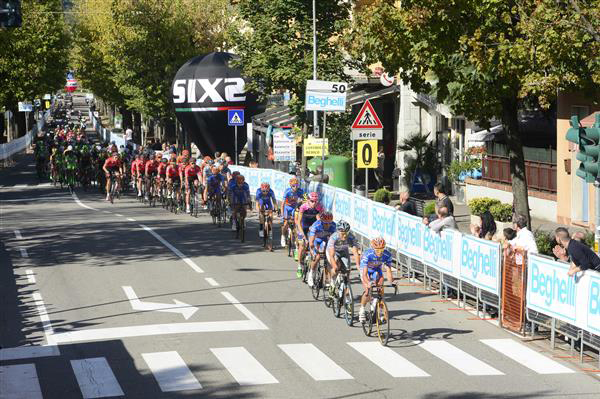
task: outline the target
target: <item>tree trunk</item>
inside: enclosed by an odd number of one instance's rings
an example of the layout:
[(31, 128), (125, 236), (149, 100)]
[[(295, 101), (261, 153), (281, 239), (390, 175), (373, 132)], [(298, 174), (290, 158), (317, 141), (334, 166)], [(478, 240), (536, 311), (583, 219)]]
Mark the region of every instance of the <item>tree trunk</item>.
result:
[(531, 228), (530, 209), (529, 210), (527, 183), (525, 168), (524, 152), (519, 129), (518, 116), (518, 101), (516, 96), (513, 98), (502, 100), (502, 121), (505, 126), (509, 156), (512, 184), (514, 213), (526, 216), (529, 228)]

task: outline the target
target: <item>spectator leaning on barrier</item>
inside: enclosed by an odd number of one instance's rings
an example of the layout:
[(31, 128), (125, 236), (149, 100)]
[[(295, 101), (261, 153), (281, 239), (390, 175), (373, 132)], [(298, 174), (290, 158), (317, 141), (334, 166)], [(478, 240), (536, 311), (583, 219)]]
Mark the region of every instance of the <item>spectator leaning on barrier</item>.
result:
[(400, 193), (400, 203), (396, 207), (397, 210), (407, 213), (414, 216), (417, 216), (417, 213), (416, 208), (414, 202), (410, 200), (410, 198), (409, 194), (407, 191)]
[(441, 232), (443, 229), (448, 228), (459, 230), (453, 215), (449, 214), (448, 210), (445, 206), (441, 206), (437, 212), (438, 218), (428, 224), (429, 228), (433, 231), (437, 233)]
[(441, 183), (434, 184), (434, 194), (436, 197), (436, 210), (442, 207), (446, 207), (449, 215), (454, 215), (454, 207), (452, 202), (446, 194), (444, 189)]
[(570, 262), (570, 267), (568, 272), (568, 276), (572, 276), (578, 272), (590, 269), (593, 270), (600, 271), (600, 258), (588, 247), (577, 239), (571, 239), (571, 238), (567, 229), (563, 227), (560, 227), (555, 230), (555, 239), (559, 245), (555, 246), (553, 250), (554, 255), (559, 259), (565, 261)]
[(529, 253), (538, 253), (537, 245), (533, 234), (527, 227), (527, 218), (522, 215), (516, 215), (513, 221), (513, 227), (517, 233), (516, 238), (510, 243), (515, 247), (521, 248), (525, 250)]
[(484, 213), (480, 215), (480, 224), (471, 224), (471, 233), (476, 236), (480, 238), (488, 240), (492, 240), (496, 232), (496, 224), (492, 215), (489, 211), (485, 211)]

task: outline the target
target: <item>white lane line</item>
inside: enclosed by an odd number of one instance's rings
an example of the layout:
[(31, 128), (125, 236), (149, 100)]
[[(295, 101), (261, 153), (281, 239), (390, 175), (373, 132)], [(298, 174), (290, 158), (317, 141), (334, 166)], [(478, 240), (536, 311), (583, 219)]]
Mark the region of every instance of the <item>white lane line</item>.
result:
[(391, 349), (386, 347), (384, 347), (377, 342), (349, 342), (347, 344), (364, 356), (391, 376), (394, 377), (429, 377), (430, 375), (400, 355)]
[(23, 239), (22, 234), (21, 236), (20, 230), (14, 230), (14, 232), (16, 239), (21, 240)]
[(28, 186), (25, 184), (18, 184), (13, 186), (15, 188), (25, 188)]
[(56, 345), (51, 345), (47, 346), (27, 346), (7, 348), (0, 349), (0, 361), (3, 361), (43, 357), (60, 356), (60, 351)]
[(46, 197), (24, 198), (8, 199), (4, 199), (0, 200), (0, 202), (21, 202), (40, 201), (45, 201), (43, 200), (52, 201), (62, 201), (67, 200), (70, 198), (67, 196), (48, 196)]
[(0, 398), (5, 399), (41, 399), (43, 398), (35, 366), (34, 364), (22, 364), (18, 365), (0, 366)]
[(140, 224), (140, 226), (151, 234), (164, 245), (180, 258), (194, 270), (198, 273), (205, 273), (202, 269), (189, 258), (168, 242), (162, 237), (158, 234), (152, 229), (147, 226)]
[(156, 380), (162, 392), (172, 392), (199, 389), (203, 388), (187, 366), (179, 354), (175, 351), (167, 352), (143, 353), (142, 356)]
[(271, 374), (243, 347), (230, 347), (226, 348), (210, 348), (211, 351), (223, 365), (236, 381), (243, 386), (251, 385), (272, 384), (278, 383), (278, 380)]
[(574, 371), (526, 346), (511, 339), (482, 339), (481, 342), (504, 355), (532, 370), (540, 374), (551, 374), (574, 373)]
[(123, 215), (121, 214), (115, 213), (115, 215), (119, 217), (123, 217)]
[(292, 360), (316, 381), (353, 379), (353, 377), (312, 344), (285, 344), (283, 345), (278, 345)]
[(51, 322), (48, 315), (43, 299), (40, 293), (36, 292), (32, 294), (35, 304), (38, 315), (42, 324), (42, 327), (45, 333), (46, 339), (48, 345), (54, 345), (56, 344), (53, 338), (54, 333)]
[(215, 286), (219, 286), (219, 282), (218, 284), (213, 278), (208, 277), (204, 279), (210, 284), (208, 285)]
[(228, 292), (220, 292), (223, 296), (248, 318), (247, 320), (220, 321), (206, 322), (196, 322), (161, 324), (157, 324), (133, 326), (92, 329), (79, 330), (52, 334), (53, 343), (68, 343), (136, 337), (175, 334), (213, 332), (241, 331), (267, 330), (269, 328)]
[(82, 203), (79, 199), (75, 192), (73, 192), (72, 195), (73, 198), (76, 203), (80, 206), (84, 208), (96, 211), (98, 211), (98, 209), (91, 207)]
[(123, 396), (124, 394), (107, 361), (104, 357), (76, 360), (71, 360), (71, 364), (84, 399), (93, 398), (98, 398), (116, 396)]
[(102, 212), (107, 214), (111, 214), (113, 212), (107, 211), (103, 210), (105, 211), (102, 211)]
[(132, 218), (127, 218), (128, 221), (135, 222), (136, 220)]
[(33, 270), (29, 270), (29, 269), (25, 271), (26, 273), (27, 279), (28, 277), (28, 282), (32, 284), (35, 284), (36, 282), (35, 274), (34, 274)]
[(471, 376), (498, 375), (505, 375), (502, 372), (492, 367), (478, 359), (445, 341), (440, 341), (430, 340), (421, 343), (415, 342), (422, 348), (450, 365), (465, 374)]
[(28, 254), (26, 248), (20, 247), (19, 249), (22, 257), (24, 258), (28, 258)]

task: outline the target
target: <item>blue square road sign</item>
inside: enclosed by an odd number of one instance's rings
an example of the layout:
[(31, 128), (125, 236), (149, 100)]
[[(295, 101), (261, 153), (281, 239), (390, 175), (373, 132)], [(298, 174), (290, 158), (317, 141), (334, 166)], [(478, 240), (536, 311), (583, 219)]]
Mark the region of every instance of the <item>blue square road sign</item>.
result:
[(228, 125), (231, 126), (244, 126), (244, 110), (238, 109), (236, 110), (228, 110)]

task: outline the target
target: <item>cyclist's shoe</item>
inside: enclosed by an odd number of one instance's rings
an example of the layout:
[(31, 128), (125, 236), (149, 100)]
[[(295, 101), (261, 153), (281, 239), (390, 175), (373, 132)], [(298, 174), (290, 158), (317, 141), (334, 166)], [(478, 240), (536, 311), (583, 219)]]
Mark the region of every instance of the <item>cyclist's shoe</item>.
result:
[(313, 273), (311, 269), (308, 273), (307, 280), (308, 285), (309, 287), (313, 287), (314, 283), (313, 278)]
[(328, 284), (328, 286), (329, 296), (331, 297), (335, 296), (335, 286), (332, 284)]
[(191, 213), (190, 207), (188, 207), (190, 206), (186, 207), (186, 213), (189, 213), (187, 214)]
[(264, 237), (264, 231), (261, 229), (259, 229), (259, 237), (262, 238)]
[(359, 310), (359, 322), (361, 323), (365, 323), (366, 321), (366, 317), (365, 308), (363, 307), (362, 306)]
[(297, 278), (301, 278), (302, 276), (302, 265), (298, 265), (297, 267), (297, 271), (296, 274)]
[(280, 241), (281, 246), (284, 247), (286, 246), (286, 241), (284, 236), (282, 234)]
[(138, 197), (142, 197), (142, 195), (140, 191), (138, 191)]
[(106, 201), (110, 201), (110, 196), (108, 193), (105, 199)]

